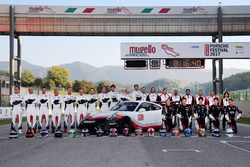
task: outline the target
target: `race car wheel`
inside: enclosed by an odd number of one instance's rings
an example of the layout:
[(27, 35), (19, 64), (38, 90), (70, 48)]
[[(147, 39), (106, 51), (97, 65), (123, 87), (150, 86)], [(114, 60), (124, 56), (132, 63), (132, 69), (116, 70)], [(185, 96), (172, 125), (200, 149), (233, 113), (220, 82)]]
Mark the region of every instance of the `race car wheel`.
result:
[(133, 128), (131, 124), (131, 119), (129, 117), (125, 117), (121, 120), (120, 125), (121, 125), (120, 128), (121, 130), (125, 128), (128, 128), (131, 132), (133, 129), (131, 128)]

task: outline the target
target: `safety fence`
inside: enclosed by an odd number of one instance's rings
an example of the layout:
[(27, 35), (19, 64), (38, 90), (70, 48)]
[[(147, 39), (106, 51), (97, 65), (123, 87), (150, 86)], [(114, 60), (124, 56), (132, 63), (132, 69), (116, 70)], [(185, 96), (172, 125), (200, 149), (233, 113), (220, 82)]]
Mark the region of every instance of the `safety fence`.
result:
[(238, 101), (246, 101), (250, 100), (250, 89), (246, 89), (244, 90), (230, 91), (230, 97), (235, 100)]

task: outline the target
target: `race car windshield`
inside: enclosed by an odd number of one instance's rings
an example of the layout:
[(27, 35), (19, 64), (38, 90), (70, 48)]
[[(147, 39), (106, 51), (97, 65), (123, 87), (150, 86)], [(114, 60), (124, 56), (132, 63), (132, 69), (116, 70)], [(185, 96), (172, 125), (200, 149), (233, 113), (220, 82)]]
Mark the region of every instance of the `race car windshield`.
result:
[(114, 106), (111, 110), (112, 111), (134, 111), (136, 107), (137, 107), (139, 103), (137, 102), (122, 102)]

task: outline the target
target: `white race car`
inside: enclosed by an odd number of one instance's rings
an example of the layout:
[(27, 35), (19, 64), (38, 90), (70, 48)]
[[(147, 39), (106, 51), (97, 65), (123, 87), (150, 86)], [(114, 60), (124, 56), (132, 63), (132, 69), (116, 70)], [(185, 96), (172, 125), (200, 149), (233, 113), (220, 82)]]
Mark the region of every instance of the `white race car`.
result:
[(118, 132), (121, 132), (123, 128), (135, 129), (140, 128), (144, 130), (149, 129), (147, 128), (161, 129), (162, 127), (162, 106), (158, 104), (152, 102), (144, 101), (125, 101), (119, 103), (110, 109), (110, 111), (106, 112), (98, 112), (92, 113), (86, 116), (81, 123), (80, 125), (80, 129), (87, 128), (94, 133), (96, 129), (101, 129), (107, 132), (109, 131), (110, 127), (116, 127), (118, 130)]

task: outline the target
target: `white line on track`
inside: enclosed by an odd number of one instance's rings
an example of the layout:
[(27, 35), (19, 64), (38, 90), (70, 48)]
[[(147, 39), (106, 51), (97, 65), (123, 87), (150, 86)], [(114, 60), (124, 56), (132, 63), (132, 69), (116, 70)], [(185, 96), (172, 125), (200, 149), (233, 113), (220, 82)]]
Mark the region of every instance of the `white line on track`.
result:
[[(250, 141), (220, 141), (222, 143), (237, 149), (245, 152), (250, 153), (250, 150), (248, 150), (241, 147), (235, 146), (236, 145), (230, 144), (230, 143), (233, 143), (233, 142), (241, 142), (242, 144), (243, 142), (250, 142)], [(229, 142), (231, 142), (229, 143)]]
[(199, 153), (203, 151), (204, 150), (192, 149), (162, 149), (162, 152), (192, 152)]

